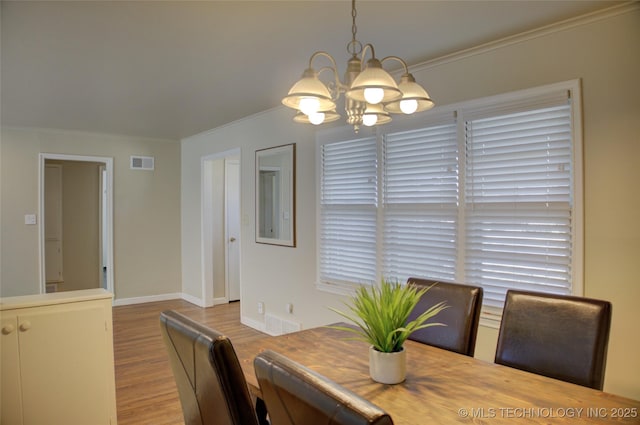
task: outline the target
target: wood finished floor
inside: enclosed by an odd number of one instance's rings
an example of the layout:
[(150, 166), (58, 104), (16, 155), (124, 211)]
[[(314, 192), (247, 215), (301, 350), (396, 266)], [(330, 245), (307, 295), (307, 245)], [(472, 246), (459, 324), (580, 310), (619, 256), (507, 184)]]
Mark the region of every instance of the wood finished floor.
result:
[(261, 338), (267, 335), (240, 324), (240, 307), (238, 302), (206, 308), (201, 308), (181, 300), (172, 300), (159, 302), (117, 307), (113, 307), (114, 350), (116, 386), (117, 417), (119, 425), (184, 425), (182, 412), (175, 383), (160, 332), (159, 315), (161, 311), (169, 309), (176, 310), (229, 336), (232, 342), (238, 342)]

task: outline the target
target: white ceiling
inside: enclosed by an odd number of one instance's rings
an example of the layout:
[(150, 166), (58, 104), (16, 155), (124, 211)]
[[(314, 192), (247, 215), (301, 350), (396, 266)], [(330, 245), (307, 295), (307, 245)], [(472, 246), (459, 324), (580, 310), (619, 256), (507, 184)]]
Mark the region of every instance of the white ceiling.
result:
[[(351, 39), (351, 5), (349, 1), (29, 1), (3, 1), (1, 5), (1, 115), (2, 125), (68, 129), (173, 139), (183, 138), (276, 106), (306, 67), (310, 55), (317, 50), (326, 50), (334, 56), (342, 74), (348, 57), (346, 45)], [(358, 40), (374, 44), (377, 57), (393, 55), (402, 57), (411, 65), (490, 41), (614, 5), (614, 1), (526, 1), (388, 1), (362, 0), (357, 3)]]

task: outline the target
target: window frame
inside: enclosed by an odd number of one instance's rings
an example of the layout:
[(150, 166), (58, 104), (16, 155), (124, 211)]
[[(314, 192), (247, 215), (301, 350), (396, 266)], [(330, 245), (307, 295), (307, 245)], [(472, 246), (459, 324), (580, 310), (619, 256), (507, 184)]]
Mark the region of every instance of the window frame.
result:
[[(581, 79), (571, 80), (437, 107), (420, 115), (408, 117), (400, 116), (391, 123), (371, 130), (362, 128), (361, 132), (370, 130), (376, 135), (378, 150), (378, 225), (376, 233), (377, 247), (376, 275), (379, 282), (382, 277), (383, 223), (383, 176), (384, 165), (383, 144), (384, 134), (424, 128), (453, 115), (457, 118), (457, 138), (459, 153), (459, 180), (461, 185), (458, 208), (458, 249), (465, 247), (464, 199), (465, 171), (464, 157), (465, 147), (465, 125), (466, 117), (476, 114), (481, 110), (490, 109), (511, 108), (520, 105), (534, 105), (537, 100), (558, 92), (567, 92), (571, 102), (572, 158), (572, 186), (571, 227), (572, 237), (571, 266), (571, 294), (581, 296), (584, 292), (584, 221), (583, 152)], [(322, 163), (321, 164), (322, 145), (352, 139), (354, 135), (352, 127), (344, 126), (317, 131), (316, 136), (316, 164), (317, 215), (316, 236), (317, 252), (320, 252), (322, 229), (320, 224)], [(338, 285), (322, 282), (320, 278), (320, 263), (318, 259), (316, 277), (316, 287), (323, 291), (340, 294), (352, 294), (358, 284), (344, 284)], [(499, 327), (501, 316), (501, 309), (483, 308), (480, 324), (495, 328)], [(465, 264), (457, 257), (456, 276), (463, 277), (458, 282), (463, 282)], [(367, 137), (361, 134), (356, 137)]]

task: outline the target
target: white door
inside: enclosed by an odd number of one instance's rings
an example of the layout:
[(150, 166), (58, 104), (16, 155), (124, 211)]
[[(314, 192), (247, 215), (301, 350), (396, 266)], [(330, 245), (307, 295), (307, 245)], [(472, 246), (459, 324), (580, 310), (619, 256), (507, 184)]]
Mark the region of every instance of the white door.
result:
[(228, 301), (234, 301), (240, 300), (240, 280), (239, 276), (240, 240), (240, 173), (239, 160), (235, 159), (225, 159), (225, 178), (226, 232), (226, 255), (227, 261), (226, 274), (228, 294)]
[(100, 166), (100, 190), (101, 194), (100, 203), (100, 256), (101, 260), (100, 275), (101, 284), (102, 288), (108, 290), (107, 273), (107, 267), (109, 263), (108, 258), (108, 254), (109, 252), (107, 243), (108, 237), (107, 215), (108, 195), (107, 184), (108, 178), (107, 171), (105, 166)]
[(44, 230), (45, 242), (45, 274), (46, 282), (55, 284), (63, 282), (62, 240), (62, 167), (58, 164), (46, 164), (44, 178), (46, 189), (44, 194), (45, 214), (44, 218), (45, 224)]

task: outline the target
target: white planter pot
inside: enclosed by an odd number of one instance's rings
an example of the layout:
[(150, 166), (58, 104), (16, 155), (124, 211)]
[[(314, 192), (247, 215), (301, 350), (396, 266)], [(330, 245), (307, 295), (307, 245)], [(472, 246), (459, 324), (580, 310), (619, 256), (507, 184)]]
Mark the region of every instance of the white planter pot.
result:
[(369, 362), (370, 376), (374, 381), (385, 384), (395, 384), (403, 382), (406, 376), (406, 352), (404, 348), (400, 352), (390, 353), (385, 353), (375, 350), (372, 345), (369, 349)]

